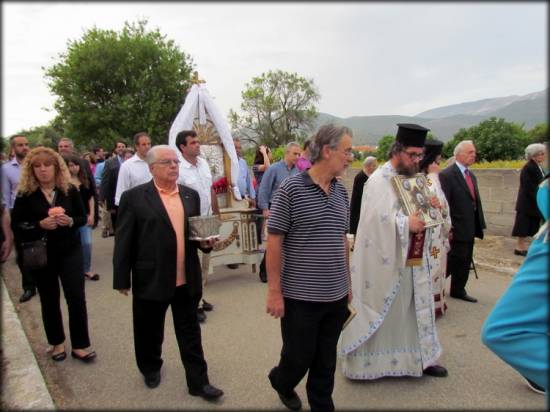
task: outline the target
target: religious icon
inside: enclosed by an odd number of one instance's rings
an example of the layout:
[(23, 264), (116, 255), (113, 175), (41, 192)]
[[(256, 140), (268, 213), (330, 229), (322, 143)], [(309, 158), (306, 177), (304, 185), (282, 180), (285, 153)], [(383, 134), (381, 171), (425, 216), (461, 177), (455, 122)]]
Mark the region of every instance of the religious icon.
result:
[(433, 192), (429, 190), (427, 181), (425, 175), (421, 174), (417, 174), (412, 177), (408, 177), (401, 175), (396, 176), (392, 178), (392, 184), (407, 215), (411, 215), (420, 210), (421, 216), (425, 223), (425, 228), (436, 226), (443, 223), (443, 218), (440, 210), (431, 206), (430, 199), (434, 196)]

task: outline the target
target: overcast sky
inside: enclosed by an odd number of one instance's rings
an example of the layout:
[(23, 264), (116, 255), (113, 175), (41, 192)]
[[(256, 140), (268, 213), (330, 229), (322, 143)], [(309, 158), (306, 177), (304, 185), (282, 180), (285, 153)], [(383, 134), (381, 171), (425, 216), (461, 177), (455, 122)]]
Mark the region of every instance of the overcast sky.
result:
[(263, 3), (105, 3), (20, 3), (2, 2), (2, 135), (7, 136), (21, 129), (45, 124), (54, 117), (53, 106), (55, 96), (50, 95), (41, 67), (50, 67), (66, 49), (67, 41), (81, 38), (85, 30), (95, 25), (100, 28), (120, 30), (125, 22), (147, 17), (151, 29), (157, 28), (184, 51), (192, 56), (197, 69), (224, 115), (231, 109), (239, 109), (242, 89), (251, 78), (269, 70), (279, 69), (295, 72), (314, 81), (321, 95), (318, 110), (342, 117), (392, 114), (413, 115), (435, 107), (492, 97), (527, 94), (547, 88), (547, 2), (489, 3)]

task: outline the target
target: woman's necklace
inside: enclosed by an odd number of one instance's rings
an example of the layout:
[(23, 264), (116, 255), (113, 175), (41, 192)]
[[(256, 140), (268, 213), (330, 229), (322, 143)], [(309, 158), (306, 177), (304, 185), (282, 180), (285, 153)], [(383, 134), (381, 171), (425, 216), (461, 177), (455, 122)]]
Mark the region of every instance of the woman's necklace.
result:
[(41, 190), (50, 205), (53, 203), (53, 200), (55, 192), (55, 187), (51, 189), (45, 189), (41, 187)]

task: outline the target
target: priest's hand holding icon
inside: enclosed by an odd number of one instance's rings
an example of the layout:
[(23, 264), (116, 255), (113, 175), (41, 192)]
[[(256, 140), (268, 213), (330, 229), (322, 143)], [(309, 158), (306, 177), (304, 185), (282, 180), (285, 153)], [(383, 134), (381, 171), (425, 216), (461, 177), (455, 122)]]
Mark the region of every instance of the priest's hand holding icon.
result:
[(422, 218), (421, 211), (419, 210), (409, 217), (409, 231), (413, 233), (417, 233), (422, 232), (425, 228), (425, 223), (423, 219)]

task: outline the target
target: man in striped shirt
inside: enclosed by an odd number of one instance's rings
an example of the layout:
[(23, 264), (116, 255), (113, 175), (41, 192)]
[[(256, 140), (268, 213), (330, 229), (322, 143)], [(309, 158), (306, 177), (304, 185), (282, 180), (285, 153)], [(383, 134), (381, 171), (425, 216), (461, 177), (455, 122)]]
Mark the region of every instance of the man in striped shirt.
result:
[(352, 141), (351, 132), (347, 127), (322, 126), (312, 140), (310, 147), (311, 168), (287, 179), (280, 185), (271, 205), (268, 224), (267, 268), (268, 278), (267, 312), (275, 318), (281, 318), (281, 326), (283, 345), (280, 362), (269, 374), (269, 379), (284, 405), (291, 410), (300, 410), (301, 402), (294, 389), (308, 371), (307, 390), (308, 400), (312, 411), (334, 411), (332, 396), (336, 363), (336, 345), (343, 325), (349, 313), (347, 307), (351, 294), (346, 233), (349, 226), (349, 203), (346, 188), (335, 178), (345, 171), (352, 159)]

